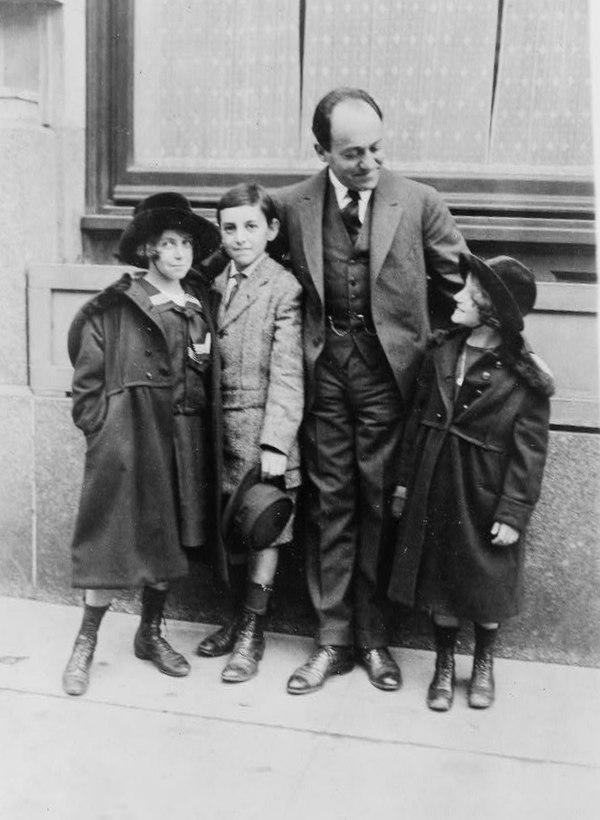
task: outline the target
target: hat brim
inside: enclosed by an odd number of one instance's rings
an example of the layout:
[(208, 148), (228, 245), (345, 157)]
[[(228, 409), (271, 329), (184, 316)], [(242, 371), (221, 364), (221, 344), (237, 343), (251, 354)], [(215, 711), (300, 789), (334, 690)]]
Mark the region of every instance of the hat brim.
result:
[(255, 487), (261, 484), (261, 465), (254, 465), (247, 472), (229, 498), (222, 516), (222, 536), (226, 548), (229, 553), (237, 554), (251, 549), (259, 551), (270, 546), (282, 532), (290, 518), (293, 510), (293, 500), (277, 487), (269, 487), (273, 492), (273, 497), (266, 508), (251, 511), (245, 518), (243, 526), (249, 526), (255, 536), (255, 530), (261, 534), (256, 544), (256, 537), (245, 539), (239, 532), (238, 514), (241, 509), (247, 494)]
[(261, 469), (259, 465), (255, 465), (248, 470), (234, 491), (229, 498), (222, 516), (222, 533), (223, 539), (226, 545), (233, 541), (233, 532), (235, 521), (235, 512), (244, 496), (249, 489), (260, 481), (261, 475)]
[(475, 276), (488, 294), (495, 309), (502, 329), (509, 334), (520, 334), (524, 328), (523, 317), (517, 303), (511, 293), (502, 280), (484, 260), (472, 254), (461, 254), (460, 261), (460, 272), (463, 278), (470, 272)]
[(141, 268), (147, 268), (148, 260), (138, 255), (138, 248), (151, 238), (160, 234), (166, 230), (177, 230), (190, 235), (194, 243), (194, 263), (199, 262), (217, 250), (221, 243), (219, 228), (213, 223), (191, 211), (175, 208), (155, 208), (141, 213), (135, 217), (125, 230), (120, 239), (117, 254), (120, 261)]

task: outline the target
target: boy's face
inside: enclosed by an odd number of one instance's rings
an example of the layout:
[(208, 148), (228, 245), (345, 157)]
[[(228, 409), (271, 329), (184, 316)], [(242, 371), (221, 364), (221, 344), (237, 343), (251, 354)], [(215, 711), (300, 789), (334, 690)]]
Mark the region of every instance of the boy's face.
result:
[(259, 205), (244, 205), (225, 209), (220, 212), (220, 229), (223, 246), (239, 271), (244, 270), (263, 254), (269, 241), (273, 240), (277, 236), (279, 229), (279, 221), (275, 219), (269, 224)]
[(174, 281), (183, 279), (191, 268), (193, 260), (193, 242), (191, 236), (182, 232), (170, 229), (163, 231), (157, 239), (149, 245), (149, 252), (156, 255), (150, 258), (150, 268), (165, 280)]
[(489, 297), (469, 272), (466, 278), (464, 287), (453, 297), (456, 304), (455, 309), (451, 317), (451, 321), (455, 324), (470, 328), (475, 328), (480, 326), (482, 322), (479, 305), (489, 304)]

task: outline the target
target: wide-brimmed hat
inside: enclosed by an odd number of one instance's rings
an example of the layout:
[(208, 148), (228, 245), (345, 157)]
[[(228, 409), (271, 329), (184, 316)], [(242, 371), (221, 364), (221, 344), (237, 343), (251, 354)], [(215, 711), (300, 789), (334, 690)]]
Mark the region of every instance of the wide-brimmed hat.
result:
[(464, 279), (469, 271), (475, 276), (490, 297), (502, 329), (510, 334), (520, 333), (524, 327), (523, 317), (531, 311), (535, 303), (537, 290), (534, 275), (526, 266), (512, 257), (500, 256), (484, 260), (472, 254), (462, 253), (460, 261), (461, 273)]
[(194, 213), (186, 197), (176, 192), (161, 192), (148, 197), (135, 206), (132, 220), (125, 230), (120, 239), (117, 255), (120, 261), (137, 267), (148, 268), (148, 260), (139, 253), (139, 248), (152, 237), (170, 229), (184, 232), (193, 236), (195, 260), (200, 261), (215, 251), (220, 246), (220, 233), (216, 225)]
[(257, 464), (247, 472), (231, 496), (223, 513), (222, 526), (223, 539), (229, 551), (234, 553), (245, 552), (249, 550), (259, 551), (270, 547), (282, 532), (290, 518), (293, 508), (293, 502), (289, 495), (280, 487), (270, 482), (261, 482), (261, 468)]

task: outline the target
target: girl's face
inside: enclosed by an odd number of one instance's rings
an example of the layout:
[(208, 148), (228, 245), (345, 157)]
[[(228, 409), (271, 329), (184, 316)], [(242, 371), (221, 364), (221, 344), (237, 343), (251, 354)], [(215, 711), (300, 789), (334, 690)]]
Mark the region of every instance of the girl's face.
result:
[(150, 257), (150, 269), (155, 271), (159, 276), (168, 281), (178, 281), (184, 278), (191, 268), (193, 260), (193, 242), (191, 236), (176, 230), (164, 230), (159, 237), (147, 247), (147, 252)]
[(453, 297), (456, 304), (455, 309), (451, 317), (451, 321), (455, 324), (470, 328), (475, 328), (481, 326), (482, 322), (479, 305), (485, 304), (489, 304), (489, 298), (475, 278), (469, 273), (466, 278), (464, 287)]
[(263, 254), (269, 241), (273, 240), (277, 236), (279, 229), (279, 221), (275, 218), (269, 224), (259, 205), (244, 205), (225, 209), (220, 212), (220, 229), (223, 246), (239, 271), (244, 270)]

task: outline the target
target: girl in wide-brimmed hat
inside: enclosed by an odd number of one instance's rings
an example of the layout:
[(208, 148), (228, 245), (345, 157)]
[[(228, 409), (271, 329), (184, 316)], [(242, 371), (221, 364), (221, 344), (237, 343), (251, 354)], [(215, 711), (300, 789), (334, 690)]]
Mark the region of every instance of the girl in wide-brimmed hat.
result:
[[(74, 586), (85, 590), (83, 620), (63, 677), (63, 689), (72, 696), (86, 692), (99, 626), (116, 589), (142, 587), (142, 618), (133, 643), (136, 657), (152, 661), (161, 672), (175, 677), (189, 674), (188, 661), (171, 647), (161, 634), (161, 622), (169, 581), (187, 573), (186, 549), (195, 550), (220, 541), (208, 535), (209, 511), (218, 511), (218, 478), (212, 476), (219, 457), (218, 359), (213, 353), (214, 327), (209, 308), (209, 291), (201, 276), (192, 269), (193, 258), (201, 259), (217, 249), (220, 239), (216, 227), (193, 212), (185, 196), (168, 192), (150, 196), (136, 207), (133, 218), (118, 244), (120, 260), (135, 268), (83, 306), (75, 316), (68, 337), (69, 354), (73, 365), (73, 420), (86, 436), (87, 447), (83, 485), (72, 547)], [(209, 487), (215, 487), (215, 500), (208, 503)], [(217, 554), (216, 565), (225, 567)]]
[(549, 398), (553, 391), (553, 380), (545, 365), (528, 348), (522, 336), (523, 318), (533, 307), (537, 291), (533, 274), (517, 260), (502, 255), (486, 261), (467, 253), (461, 259), (465, 287), (454, 297), (456, 306), (451, 318), (458, 328), (434, 334), (419, 375), (413, 411), (405, 433), (400, 482), (391, 503), (397, 516), (401, 515), (390, 586), (390, 597), (401, 603), (418, 606), (431, 612), (437, 652), (435, 673), (427, 694), (427, 705), (438, 712), (450, 709), (455, 689), (454, 650), (461, 619), (474, 621), (475, 647), (472, 675), (468, 687), (468, 704), (473, 708), (487, 708), (494, 700), (493, 649), (500, 622), (519, 612), (522, 597), (523, 533), (539, 496), (546, 455), (549, 423)]

